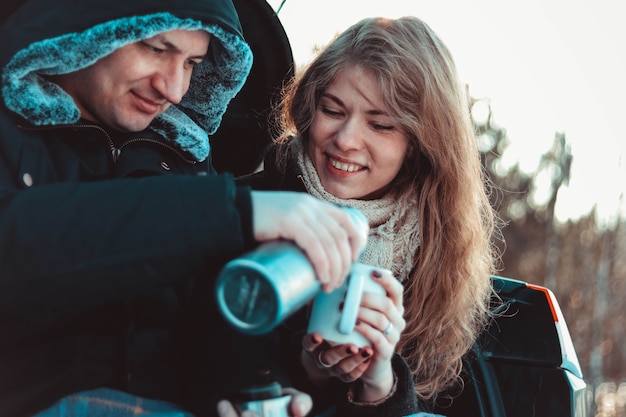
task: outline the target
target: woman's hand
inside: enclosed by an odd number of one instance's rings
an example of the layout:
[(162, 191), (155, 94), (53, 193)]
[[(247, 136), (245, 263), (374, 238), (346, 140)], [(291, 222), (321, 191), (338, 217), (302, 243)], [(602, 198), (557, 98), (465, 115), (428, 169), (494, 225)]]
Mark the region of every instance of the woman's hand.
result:
[(303, 348), (301, 360), (311, 380), (315, 382), (321, 382), (335, 376), (344, 382), (360, 381), (362, 385), (356, 394), (355, 400), (363, 402), (374, 402), (386, 397), (391, 391), (394, 379), (391, 362), (396, 346), (405, 327), (403, 300), (403, 285), (389, 272), (373, 271), (372, 277), (380, 283), (386, 291), (386, 296), (365, 292), (363, 295), (355, 329), (366, 337), (372, 345), (359, 349), (354, 345), (346, 344), (331, 346), (317, 334), (310, 334), (304, 337), (302, 343)]
[(403, 286), (391, 273), (374, 271), (372, 275), (385, 289), (387, 293), (387, 297), (369, 293), (364, 293), (355, 329), (365, 336), (370, 342), (373, 350), (369, 365), (359, 379), (362, 385), (356, 394), (355, 400), (362, 402), (374, 402), (384, 398), (390, 393), (393, 386), (394, 378), (391, 362), (396, 346), (405, 327), (403, 300)]
[[(333, 377), (337, 377), (344, 382), (350, 382), (354, 381), (360, 377), (368, 366), (367, 362), (372, 353), (371, 348), (360, 350), (355, 344), (341, 344), (332, 346), (316, 333), (305, 335), (302, 341), (302, 348), (301, 361), (311, 381), (315, 383), (320, 384)], [(324, 358), (329, 358), (329, 362)]]

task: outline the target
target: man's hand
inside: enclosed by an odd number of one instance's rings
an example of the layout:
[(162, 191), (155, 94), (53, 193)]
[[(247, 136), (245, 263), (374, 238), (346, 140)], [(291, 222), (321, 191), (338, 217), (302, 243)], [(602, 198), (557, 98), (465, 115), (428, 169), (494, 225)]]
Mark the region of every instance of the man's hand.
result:
[[(283, 388), (282, 393), (286, 395), (291, 395), (292, 399), (289, 405), (290, 416), (297, 417), (304, 417), (312, 410), (312, 400), (309, 395), (291, 388)], [(252, 411), (245, 411), (240, 415), (229, 401), (225, 400), (221, 400), (218, 404), (217, 409), (220, 417), (262, 417)]]
[(310, 260), (325, 291), (330, 291), (341, 285), (348, 273), (351, 265), (357, 258), (367, 242), (367, 230), (357, 227), (353, 222), (349, 213), (334, 205), (311, 196), (307, 193), (252, 191), (253, 231), (255, 239), (260, 242), (279, 239), (291, 240), (304, 251)]

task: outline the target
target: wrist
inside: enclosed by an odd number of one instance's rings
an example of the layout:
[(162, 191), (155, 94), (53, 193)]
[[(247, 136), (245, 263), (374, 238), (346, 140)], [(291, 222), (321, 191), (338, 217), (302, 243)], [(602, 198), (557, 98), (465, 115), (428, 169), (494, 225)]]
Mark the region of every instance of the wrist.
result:
[(376, 405), (381, 403), (392, 397), (396, 390), (398, 379), (393, 370), (387, 377), (383, 378), (379, 382), (375, 383), (366, 382), (361, 380), (351, 386), (348, 392), (348, 397), (349, 401), (358, 404), (363, 404)]

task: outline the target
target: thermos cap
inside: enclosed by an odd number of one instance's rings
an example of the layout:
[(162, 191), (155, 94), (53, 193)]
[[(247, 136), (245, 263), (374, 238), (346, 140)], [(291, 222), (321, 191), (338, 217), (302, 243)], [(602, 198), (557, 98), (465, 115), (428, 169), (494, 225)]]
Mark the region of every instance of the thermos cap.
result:
[(265, 333), (273, 326), (278, 314), (278, 302), (275, 291), (266, 278), (264, 273), (258, 270), (259, 266), (246, 259), (237, 259), (228, 264), (221, 274), (218, 283), (218, 302), (222, 311), (230, 323), (246, 333), (255, 334)]

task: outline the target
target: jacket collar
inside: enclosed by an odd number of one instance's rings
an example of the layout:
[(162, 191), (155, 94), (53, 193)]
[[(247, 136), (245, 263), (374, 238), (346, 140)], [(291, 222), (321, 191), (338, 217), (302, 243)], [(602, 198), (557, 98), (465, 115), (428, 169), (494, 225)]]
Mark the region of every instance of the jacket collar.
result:
[[(2, 80), (2, 94), (7, 108), (37, 126), (77, 123), (80, 113), (70, 96), (57, 86), (43, 78), (40, 74), (63, 74), (86, 67), (120, 47), (155, 35), (162, 32), (177, 29), (195, 30), (200, 29), (208, 31), (217, 42), (211, 42), (210, 58), (205, 60), (194, 71), (188, 93), (179, 105), (169, 107), (167, 111), (155, 119), (150, 129), (166, 138), (201, 161), (207, 158), (210, 151), (209, 136), (216, 131), (230, 101), (243, 86), (252, 65), (252, 53), (249, 46), (235, 29), (208, 21), (177, 17), (167, 11), (153, 14), (119, 18), (103, 22), (79, 32), (69, 33), (35, 42), (18, 51), (3, 69)], [(4, 22), (2, 30), (11, 27), (10, 22)]]

